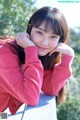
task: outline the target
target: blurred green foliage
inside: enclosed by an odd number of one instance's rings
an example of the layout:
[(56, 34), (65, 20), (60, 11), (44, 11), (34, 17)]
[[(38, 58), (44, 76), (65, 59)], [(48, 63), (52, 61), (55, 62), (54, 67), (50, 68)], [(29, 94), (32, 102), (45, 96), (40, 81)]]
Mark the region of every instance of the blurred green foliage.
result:
[(67, 101), (63, 104), (57, 105), (57, 110), (58, 120), (80, 120), (80, 28), (76, 28), (77, 30), (77, 31), (71, 28), (70, 31), (70, 43), (69, 43), (72, 48), (73, 48), (75, 53), (75, 57), (73, 61), (72, 68), (73, 73), (69, 81), (70, 87), (70, 91)]
[(75, 54), (75, 58), (74, 58), (72, 66), (73, 72), (73, 76), (80, 85), (80, 29), (79, 28), (75, 28), (78, 29), (77, 32), (75, 30), (71, 29), (70, 30), (70, 45), (74, 50)]
[(80, 104), (79, 100), (80, 102), (80, 97), (77, 97), (69, 99), (66, 103), (59, 106), (58, 107), (57, 113), (58, 117), (58, 120), (80, 120)]
[(36, 9), (37, 8), (33, 6), (35, 2), (31, 0), (10, 0), (4, 1), (6, 0), (0, 0), (0, 35), (5, 35), (9, 34), (7, 35), (12, 35), (19, 32), (26, 31), (27, 25), (28, 20), (31, 15)]

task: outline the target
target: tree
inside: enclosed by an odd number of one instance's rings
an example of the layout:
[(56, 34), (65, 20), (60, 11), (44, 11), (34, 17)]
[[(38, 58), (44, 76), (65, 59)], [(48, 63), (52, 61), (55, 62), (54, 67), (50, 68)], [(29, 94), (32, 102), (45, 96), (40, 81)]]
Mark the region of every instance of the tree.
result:
[(0, 0), (0, 35), (9, 34), (7, 35), (11, 34), (9, 35), (13, 34), (23, 31), (27, 30), (26, 29), (28, 20), (31, 15), (36, 9), (36, 7), (34, 7), (34, 3), (36, 2), (29, 0), (10, 0), (6, 1), (4, 0)]
[(80, 101), (79, 103), (80, 99), (80, 94), (79, 96), (80, 92), (80, 30), (78, 30), (78, 32), (74, 29), (70, 29), (70, 46), (74, 49), (75, 55), (72, 66), (72, 75), (69, 81), (70, 85), (70, 90), (68, 98), (66, 102), (66, 103), (58, 105), (57, 108), (57, 112), (58, 120), (80, 120)]
[(58, 107), (58, 111), (57, 112), (58, 116), (58, 120), (80, 120), (80, 104), (79, 100), (80, 102), (80, 97), (76, 98), (73, 98), (68, 100), (66, 103), (59, 106)]
[[(74, 48), (75, 52), (80, 53), (80, 32), (79, 28), (77, 29), (73, 30), (75, 29), (70, 29), (70, 45)], [(76, 31), (77, 31), (77, 32), (76, 33)]]

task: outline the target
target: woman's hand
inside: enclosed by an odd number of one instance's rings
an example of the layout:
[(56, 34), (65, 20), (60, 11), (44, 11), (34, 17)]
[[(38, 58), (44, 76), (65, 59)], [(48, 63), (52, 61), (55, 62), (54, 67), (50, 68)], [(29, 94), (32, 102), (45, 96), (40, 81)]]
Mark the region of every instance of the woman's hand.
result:
[(24, 32), (17, 34), (15, 39), (18, 45), (22, 47), (23, 48), (25, 48), (29, 46), (36, 46), (30, 39), (28, 33)]
[(50, 53), (50, 55), (55, 52), (59, 52), (65, 54), (72, 56), (74, 56), (74, 50), (69, 46), (64, 43), (58, 43), (58, 44), (55, 49), (53, 49)]

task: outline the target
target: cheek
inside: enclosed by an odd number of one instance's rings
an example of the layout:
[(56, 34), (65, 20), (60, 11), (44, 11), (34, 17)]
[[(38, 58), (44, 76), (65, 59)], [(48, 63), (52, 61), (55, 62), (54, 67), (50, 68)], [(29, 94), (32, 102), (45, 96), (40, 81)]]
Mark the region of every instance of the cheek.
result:
[(56, 41), (51, 41), (50, 44), (51, 48), (55, 48), (58, 44), (58, 42)]
[(42, 38), (34, 34), (34, 35), (31, 36), (31, 39), (34, 43), (39, 44)]
[(31, 34), (30, 38), (35, 44), (37, 41), (37, 37), (35, 35)]

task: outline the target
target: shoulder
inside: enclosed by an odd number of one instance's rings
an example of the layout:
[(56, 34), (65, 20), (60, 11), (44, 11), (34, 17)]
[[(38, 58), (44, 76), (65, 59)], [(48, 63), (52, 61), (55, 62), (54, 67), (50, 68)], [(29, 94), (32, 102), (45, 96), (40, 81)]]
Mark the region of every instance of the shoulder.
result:
[(4, 53), (9, 52), (14, 52), (12, 53), (17, 52), (17, 45), (15, 40), (13, 39), (6, 39), (4, 40), (0, 40), (0, 54), (2, 52), (6, 52)]
[(2, 42), (0, 40), (0, 68), (1, 66), (5, 68), (5, 67), (9, 67), (12, 66), (10, 67), (14, 66), (13, 67), (18, 65), (19, 63), (20, 65), (18, 53), (16, 48), (16, 44), (15, 41), (12, 41), (6, 42), (6, 40)]

